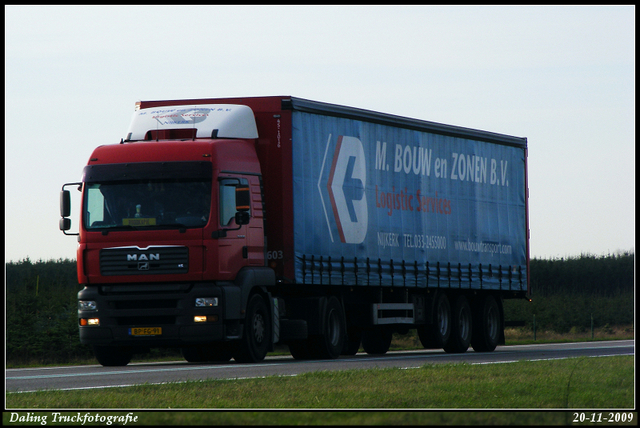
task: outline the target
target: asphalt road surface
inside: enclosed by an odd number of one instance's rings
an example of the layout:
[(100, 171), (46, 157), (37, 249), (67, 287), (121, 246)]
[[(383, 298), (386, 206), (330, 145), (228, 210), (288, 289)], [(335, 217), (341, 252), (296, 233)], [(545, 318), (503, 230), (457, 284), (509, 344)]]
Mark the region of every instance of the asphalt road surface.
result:
[(104, 367), (96, 365), (15, 369), (6, 369), (6, 392), (25, 392), (41, 390), (74, 390), (130, 386), (140, 384), (158, 384), (193, 380), (255, 378), (269, 376), (293, 376), (304, 372), (397, 367), (402, 368), (420, 367), (426, 364), (453, 363), (483, 364), (504, 363), (525, 360), (549, 360), (570, 358), (624, 355), (634, 355), (635, 347), (634, 339), (614, 341), (500, 346), (492, 353), (476, 353), (471, 349), (463, 354), (448, 354), (441, 350), (426, 350), (390, 352), (381, 356), (374, 356), (362, 353), (349, 357), (342, 357), (336, 360), (295, 360), (289, 356), (269, 357), (259, 364), (240, 364), (233, 361), (226, 363), (189, 363), (182, 361), (155, 363), (135, 363), (122, 367)]

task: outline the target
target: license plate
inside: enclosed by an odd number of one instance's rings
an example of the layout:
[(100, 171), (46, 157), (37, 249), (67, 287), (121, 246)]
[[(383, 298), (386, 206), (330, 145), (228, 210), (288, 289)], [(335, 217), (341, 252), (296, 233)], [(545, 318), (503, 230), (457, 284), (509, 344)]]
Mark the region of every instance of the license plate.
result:
[(130, 328), (129, 330), (129, 334), (133, 336), (152, 336), (161, 335), (162, 333), (162, 328), (158, 327), (148, 327), (144, 328)]

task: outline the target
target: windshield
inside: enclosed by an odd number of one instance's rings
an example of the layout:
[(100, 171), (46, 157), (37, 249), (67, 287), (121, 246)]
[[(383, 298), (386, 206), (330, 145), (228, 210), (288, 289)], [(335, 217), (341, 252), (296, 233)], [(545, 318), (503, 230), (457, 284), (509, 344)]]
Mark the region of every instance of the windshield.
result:
[(209, 220), (211, 199), (211, 180), (199, 179), (173, 179), (160, 179), (85, 183), (85, 197), (83, 213), (83, 221), (87, 230), (94, 230), (139, 228), (204, 227)]

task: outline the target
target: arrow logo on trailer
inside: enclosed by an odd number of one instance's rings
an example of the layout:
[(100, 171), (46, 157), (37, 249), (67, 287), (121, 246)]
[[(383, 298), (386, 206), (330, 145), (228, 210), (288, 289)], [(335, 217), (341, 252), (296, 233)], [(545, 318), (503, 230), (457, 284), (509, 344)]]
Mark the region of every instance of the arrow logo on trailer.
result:
[(332, 209), (340, 237), (341, 242), (345, 243), (356, 244), (362, 243), (366, 237), (368, 222), (368, 210), (365, 192), (366, 184), (366, 166), (363, 146), (358, 138), (346, 136), (339, 136), (327, 185), (327, 189), (330, 197)]

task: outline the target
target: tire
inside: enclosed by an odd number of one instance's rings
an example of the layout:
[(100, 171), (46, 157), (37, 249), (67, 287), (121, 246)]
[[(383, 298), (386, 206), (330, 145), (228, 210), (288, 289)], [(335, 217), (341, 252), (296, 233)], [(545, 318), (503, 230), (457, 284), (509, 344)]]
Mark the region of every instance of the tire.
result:
[(362, 332), (358, 329), (354, 328), (348, 330), (348, 335), (345, 341), (343, 346), (342, 355), (349, 356), (356, 355), (360, 347), (362, 335)]
[(422, 344), (425, 349), (440, 349), (444, 347), (448, 341), (451, 334), (452, 319), (451, 312), (451, 306), (447, 295), (443, 293), (438, 293), (434, 307), (435, 316), (434, 323), (421, 326), (417, 329), (419, 338)]
[(345, 338), (345, 321), (342, 306), (336, 297), (330, 297), (327, 301), (322, 317), (321, 323), (323, 330), (321, 334), (315, 338), (316, 346), (319, 358), (330, 359), (335, 359), (339, 357), (342, 350)]
[(94, 355), (98, 361), (103, 366), (126, 366), (131, 360), (133, 353), (131, 349), (125, 347), (103, 346), (94, 345), (93, 348)]
[(387, 353), (391, 344), (392, 336), (391, 330), (384, 328), (381, 329), (365, 330), (362, 335), (362, 347), (368, 354), (377, 355), (382, 355)]
[(298, 340), (293, 340), (289, 342), (289, 350), (294, 358), (303, 360), (310, 359), (335, 359), (339, 357), (343, 349), (345, 340), (345, 323), (343, 310), (339, 300), (335, 297), (329, 297), (324, 306), (320, 320), (321, 332), (306, 339)]
[(203, 353), (201, 347), (185, 347), (181, 348), (181, 353), (183, 357), (187, 362), (194, 363), (200, 363), (206, 361)]
[(502, 315), (498, 304), (493, 296), (489, 295), (479, 301), (474, 308), (473, 315), (474, 316), (473, 323), (474, 327), (471, 341), (471, 345), (476, 352), (489, 352), (494, 351), (499, 342), (502, 326)]
[(216, 362), (228, 362), (233, 356), (235, 349), (235, 343), (229, 342), (219, 342), (211, 345), (206, 348), (206, 355), (207, 361)]
[(469, 347), (472, 335), (472, 328), (473, 324), (471, 308), (465, 296), (459, 296), (454, 303), (452, 314), (451, 333), (449, 339), (443, 349), (448, 353), (465, 353)]
[(186, 347), (181, 348), (182, 355), (185, 360), (192, 363), (213, 362), (228, 362), (232, 357), (234, 349), (232, 342), (216, 342), (213, 343), (202, 345)]
[(308, 336), (308, 328), (306, 320), (298, 319), (289, 320), (285, 319), (280, 319), (280, 343), (287, 343), (296, 340), (305, 340)]
[(255, 293), (249, 300), (247, 307), (247, 312), (244, 325), (243, 336), (239, 343), (239, 347), (234, 357), (235, 360), (242, 363), (253, 363), (261, 361), (264, 359), (270, 347), (272, 339), (272, 328), (269, 310), (263, 298), (259, 295)]
[(294, 359), (301, 360), (305, 360), (312, 359), (314, 355), (312, 349), (313, 345), (309, 339), (299, 340), (290, 341), (288, 345), (290, 352)]

